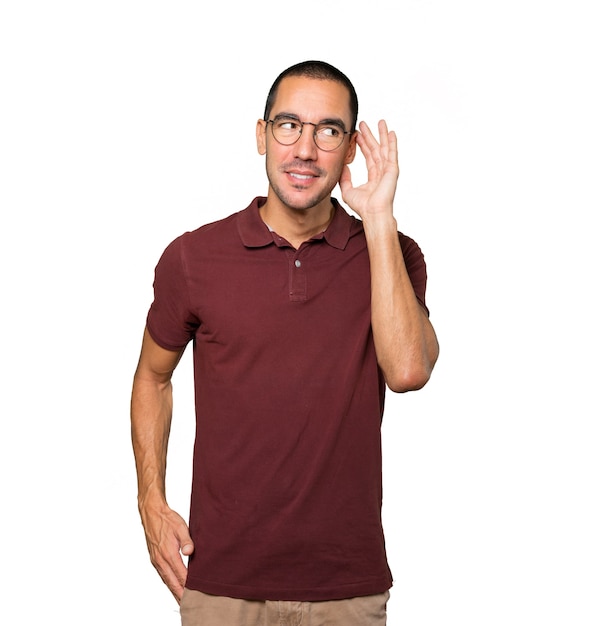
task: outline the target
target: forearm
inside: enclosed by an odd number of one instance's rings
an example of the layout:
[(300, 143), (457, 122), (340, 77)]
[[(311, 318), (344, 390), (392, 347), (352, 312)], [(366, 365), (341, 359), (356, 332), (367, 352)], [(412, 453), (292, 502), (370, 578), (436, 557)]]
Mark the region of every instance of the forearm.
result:
[(370, 259), (371, 275), (371, 315), (373, 335), (378, 362), (387, 384), (393, 391), (402, 392), (421, 388), (429, 379), (438, 355), (438, 345), (435, 333), (425, 311), (418, 302), (408, 274), (399, 241), (396, 220), (391, 216), (369, 216), (364, 223)]
[(159, 381), (136, 372), (132, 394), (131, 413), (132, 443), (135, 457), (138, 485), (138, 503), (141, 511), (147, 505), (158, 506), (166, 504), (165, 485), (166, 459), (172, 414), (172, 386), (170, 381)]
[(186, 523), (176, 512), (170, 509), (166, 501), (165, 482), (167, 450), (172, 416), (172, 374), (184, 351), (169, 351), (159, 346), (145, 329), (141, 354), (134, 378), (131, 403), (131, 419), (132, 441), (136, 464), (138, 483), (138, 504), (152, 563), (177, 600), (181, 598), (187, 574), (187, 569), (178, 551), (187, 556), (193, 551), (193, 543)]
[(180, 549), (185, 557), (193, 552), (193, 545), (186, 522), (174, 511), (170, 509), (166, 501), (165, 483), (166, 458), (172, 413), (172, 388), (170, 382), (159, 382), (149, 377), (143, 378), (136, 373), (132, 395), (132, 437), (138, 477), (138, 505), (145, 533), (151, 561), (179, 603), (182, 595), (187, 575), (187, 569), (179, 553)]

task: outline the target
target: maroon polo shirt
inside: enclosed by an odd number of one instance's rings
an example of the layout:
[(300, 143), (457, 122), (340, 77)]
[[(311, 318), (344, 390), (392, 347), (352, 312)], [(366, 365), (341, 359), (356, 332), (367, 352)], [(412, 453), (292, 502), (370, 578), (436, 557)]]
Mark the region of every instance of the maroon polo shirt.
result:
[[(152, 338), (165, 349), (178, 350), (193, 340), (197, 429), (189, 527), (196, 548), (189, 562), (187, 587), (210, 594), (250, 599), (309, 601), (338, 599), (384, 592), (393, 584), (386, 558), (381, 518), (382, 487), (380, 430), (386, 385), (377, 365), (371, 330), (369, 261), (362, 223), (335, 203), (335, 215), (327, 230), (296, 249), (266, 227), (257, 211), (266, 199), (257, 197), (247, 209), (179, 237), (166, 248), (155, 271), (155, 297), (146, 322)], [(407, 269), (420, 302), (424, 301), (426, 274), (422, 253), (414, 241), (400, 234)]]

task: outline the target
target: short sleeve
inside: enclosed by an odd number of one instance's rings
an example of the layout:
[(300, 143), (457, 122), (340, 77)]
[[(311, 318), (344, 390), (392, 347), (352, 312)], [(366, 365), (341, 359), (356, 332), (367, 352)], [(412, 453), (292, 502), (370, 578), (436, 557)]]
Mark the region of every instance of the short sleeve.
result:
[(182, 235), (173, 241), (164, 251), (155, 269), (154, 286), (154, 299), (149, 310), (147, 318), (147, 329), (154, 341), (165, 349), (177, 351), (182, 349), (192, 340), (199, 325), (199, 321), (191, 310), (186, 267), (183, 254), (184, 236)]
[(411, 238), (399, 232), (399, 238), (407, 271), (417, 298), (420, 303), (429, 315), (425, 299), (427, 280), (427, 271), (424, 256), (418, 244)]

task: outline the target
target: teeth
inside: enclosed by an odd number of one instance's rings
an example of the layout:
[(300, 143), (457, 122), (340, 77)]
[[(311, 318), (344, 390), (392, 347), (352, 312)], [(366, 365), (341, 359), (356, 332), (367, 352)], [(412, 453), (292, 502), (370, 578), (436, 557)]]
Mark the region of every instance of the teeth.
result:
[(292, 176), (299, 179), (305, 180), (313, 178), (313, 176), (309, 175), (304, 175), (293, 173), (292, 172)]

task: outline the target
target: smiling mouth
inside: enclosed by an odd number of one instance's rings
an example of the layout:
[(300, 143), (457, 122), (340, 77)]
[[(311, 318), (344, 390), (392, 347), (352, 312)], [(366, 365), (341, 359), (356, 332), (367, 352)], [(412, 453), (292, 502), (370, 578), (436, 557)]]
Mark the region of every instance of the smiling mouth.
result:
[(325, 173), (325, 171), (311, 163), (304, 162), (297, 159), (285, 164), (281, 168), (283, 172), (294, 180), (306, 184), (311, 182), (315, 179), (322, 177)]

